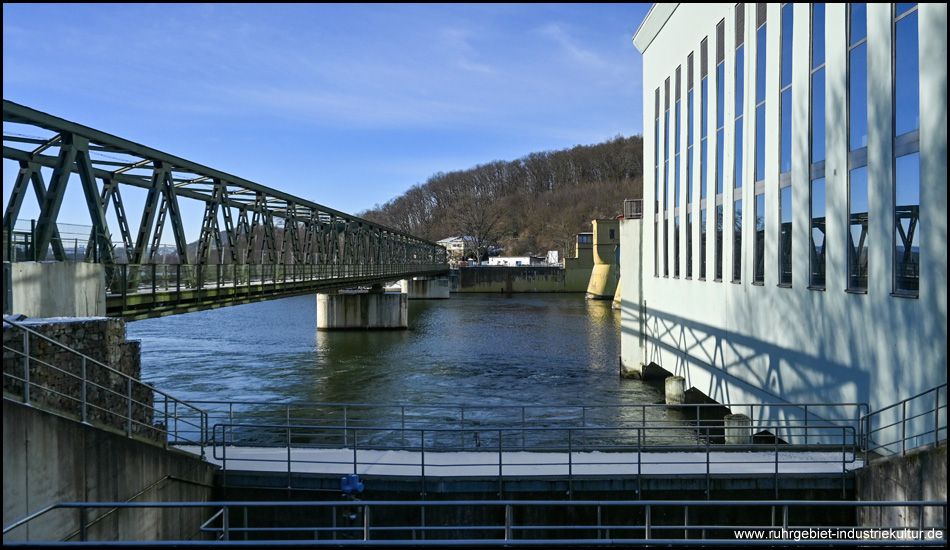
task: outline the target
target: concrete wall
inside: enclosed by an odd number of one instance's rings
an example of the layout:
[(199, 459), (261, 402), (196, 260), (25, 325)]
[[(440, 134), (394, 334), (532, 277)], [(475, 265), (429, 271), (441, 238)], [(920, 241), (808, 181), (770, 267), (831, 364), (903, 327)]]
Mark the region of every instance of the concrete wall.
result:
[[(215, 467), (194, 456), (135, 440), (4, 399), (3, 404), (3, 523), (8, 525), (50, 505), (62, 502), (116, 502), (211, 501)], [(97, 541), (185, 539), (199, 538), (198, 526), (212, 514), (212, 509), (146, 509), (109, 512), (109, 508), (87, 511), (88, 538)], [(78, 531), (80, 514), (75, 510), (61, 510), (51, 512), (3, 536), (4, 544), (20, 541), (60, 541)]]
[[(754, 216), (744, 216), (740, 272), (732, 273), (733, 232), (725, 231), (722, 282), (714, 281), (716, 144), (716, 24), (724, 19), (725, 33), (724, 228), (734, 227), (731, 211), (735, 199), (740, 197), (750, 213), (756, 186), (747, 183), (735, 190), (735, 4), (657, 5), (634, 41), (644, 54), (644, 157), (652, 164), (659, 143), (659, 168), (645, 168), (643, 241), (639, 247), (625, 245), (622, 250), (622, 328), (625, 363), (656, 363), (721, 403), (782, 401), (791, 402), (867, 402), (872, 411), (946, 382), (947, 344), (947, 263), (946, 4), (919, 4), (921, 73), (920, 166), (920, 286), (918, 298), (892, 296), (894, 263), (892, 118), (891, 27), (889, 5), (868, 4), (869, 116), (869, 269), (867, 293), (846, 292), (848, 217), (847, 67), (845, 4), (826, 5), (827, 158), (825, 165), (827, 212), (826, 289), (809, 289), (810, 210), (808, 149), (809, 107), (809, 4), (795, 4), (793, 41), (792, 246), (792, 287), (779, 287), (779, 98), (780, 4), (767, 5), (768, 97), (765, 107), (765, 283), (753, 285)], [(659, 87), (662, 110), (664, 84), (693, 54), (695, 87), (700, 85), (700, 41), (709, 40), (709, 163), (694, 170), (694, 180), (681, 186), (680, 213), (693, 215), (692, 278), (685, 277), (686, 223), (680, 223), (680, 256), (673, 255), (673, 218), (655, 220), (652, 204), (662, 203), (655, 190), (664, 188), (662, 181), (664, 136), (654, 136), (654, 92)], [(742, 168), (745, 174), (755, 174), (755, 62), (754, 4), (747, 4), (745, 44), (745, 151)], [(706, 257), (699, 258), (700, 201), (685, 201), (685, 185), (694, 185), (693, 197), (699, 197), (700, 170), (704, 170), (713, 189), (708, 201)], [(664, 246), (672, 262), (680, 262), (682, 277), (678, 279), (654, 274), (654, 259), (662, 256)], [(686, 136), (686, 115), (678, 129), (671, 119), (670, 131)], [(699, 278), (698, 268), (702, 259), (710, 269), (705, 281)], [(641, 341), (644, 347), (639, 358), (629, 348)], [(668, 223), (671, 238), (663, 242), (663, 223)], [(699, 137), (699, 116), (694, 117), (694, 135)], [(813, 409), (826, 418), (838, 412)], [(659, 132), (664, 133), (664, 114), (660, 112)]]
[(438, 278), (419, 278), (401, 281), (401, 292), (407, 294), (410, 300), (425, 299), (446, 299), (450, 298), (450, 290), (448, 277), (440, 277)]
[(527, 266), (515, 267), (493, 266), (483, 266), (470, 268), (459, 268), (458, 273), (458, 284), (456, 292), (487, 293), (512, 292), (583, 292), (586, 288), (590, 275), (590, 270), (588, 267), (583, 286), (577, 285), (573, 287), (568, 284), (568, 276), (571, 271), (555, 267)]
[(16, 262), (11, 264), (12, 294), (13, 302), (8, 309), (15, 314), (21, 314), (31, 317), (81, 317), (104, 316), (106, 312), (105, 270), (103, 264), (58, 262)]
[[(874, 500), (885, 501), (947, 501), (947, 446), (943, 446), (874, 462), (857, 471), (856, 477), (856, 499), (866, 501)], [(867, 508), (859, 510), (858, 519), (859, 525), (866, 526), (890, 525), (916, 529), (921, 525), (920, 508), (912, 506), (893, 508)], [(928, 508), (923, 511), (922, 524), (926, 527), (941, 527), (945, 530), (947, 525), (944, 510), (937, 508)]]
[(408, 295), (401, 293), (374, 293), (363, 293), (317, 294), (317, 330), (408, 329)]

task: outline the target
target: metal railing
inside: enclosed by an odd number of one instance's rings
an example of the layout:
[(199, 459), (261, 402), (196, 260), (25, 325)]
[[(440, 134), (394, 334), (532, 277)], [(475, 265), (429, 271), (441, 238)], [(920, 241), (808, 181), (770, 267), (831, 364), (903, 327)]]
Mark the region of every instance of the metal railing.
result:
[(155, 317), (176, 310), (208, 304), (242, 303), (317, 291), (323, 289), (339, 289), (395, 280), (423, 274), (436, 274), (448, 269), (444, 264), (401, 263), (397, 264), (325, 264), (321, 265), (299, 264), (219, 264), (197, 265), (165, 264), (117, 264), (106, 269), (106, 291), (107, 313), (111, 316)]
[[(740, 411), (747, 415), (752, 425), (771, 425), (776, 433), (759, 435), (776, 437), (783, 441), (807, 444), (820, 444), (819, 431), (807, 430), (810, 425), (860, 426), (860, 419), (868, 413), (868, 405), (861, 403), (824, 404), (819, 403), (791, 404), (732, 403), (728, 409), (718, 404), (667, 405), (663, 404), (588, 405), (479, 405), (352, 404), (338, 403), (198, 400), (191, 402), (207, 412), (210, 424), (268, 424), (386, 429), (448, 429), (464, 431), (481, 428), (494, 429), (529, 430), (537, 428), (640, 428), (650, 444), (697, 443), (696, 435), (683, 440), (684, 431), (650, 432), (647, 428), (686, 427), (710, 428), (704, 433), (714, 442), (722, 440), (725, 414)], [(173, 441), (176, 437), (173, 431), (170, 435)], [(528, 441), (526, 447), (536, 443)]]
[[(3, 385), (5, 399), (17, 399), (26, 404), (74, 417), (80, 421), (119, 431), (128, 437), (136, 437), (169, 447), (168, 430), (171, 425), (176, 432), (176, 442), (185, 442), (184, 437), (193, 437), (186, 442), (200, 447), (203, 455), (209, 423), (207, 413), (199, 408), (176, 398), (106, 364), (87, 356), (12, 319), (4, 318)], [(58, 355), (57, 364), (37, 358), (34, 350), (38, 347), (44, 348), (44, 356)], [(19, 332), (21, 337), (7, 338), (7, 326)], [(14, 345), (15, 340), (21, 342), (19, 348)]]
[[(946, 524), (933, 523), (932, 518), (946, 518), (946, 501), (819, 501), (769, 500), (742, 502), (723, 500), (696, 501), (660, 500), (626, 501), (478, 500), (444, 501), (341, 501), (128, 503), (124, 502), (88, 503), (66, 502), (52, 505), (3, 528), (4, 536), (56, 510), (75, 510), (79, 536), (58, 544), (103, 540), (86, 524), (85, 511), (107, 508), (146, 515), (149, 510), (205, 510), (209, 516), (189, 544), (213, 542), (278, 541), (281, 545), (390, 546), (497, 546), (636, 545), (687, 546), (809, 546), (833, 544), (851, 546), (893, 546), (897, 540), (903, 546), (946, 546)], [(894, 517), (893, 511), (914, 511), (899, 522), (858, 525), (855, 517), (858, 509), (881, 511), (878, 517)], [(126, 534), (125, 544), (172, 545), (187, 542), (178, 540), (137, 540)], [(285, 516), (280, 526), (259, 526), (257, 513), (266, 517)], [(570, 525), (560, 520), (570, 516)]]
[[(842, 497), (846, 488), (845, 474), (861, 464), (857, 432), (852, 426), (818, 425), (781, 428), (812, 433), (813, 439), (836, 440), (835, 444), (789, 445), (774, 437), (769, 441), (756, 440), (752, 433), (773, 432), (780, 426), (765, 424), (745, 426), (745, 438), (713, 444), (715, 428), (675, 426), (654, 427), (542, 428), (397, 429), (391, 428), (284, 425), (217, 424), (212, 427), (212, 457), (225, 470), (284, 472), (291, 488), (295, 473), (310, 472), (325, 474), (374, 474), (419, 477), (424, 495), (427, 477), (479, 476), (483, 478), (497, 477), (500, 494), (504, 477), (555, 477), (567, 479), (570, 494), (576, 478), (635, 476), (639, 482), (641, 474), (705, 474), (707, 499), (713, 475), (748, 473), (773, 475), (777, 481), (778, 475), (802, 471), (842, 475)], [(677, 443), (692, 439), (694, 443)]]
[(626, 199), (623, 206), (624, 210), (623, 215), (624, 219), (641, 219), (643, 216), (643, 199)]
[(63, 261), (72, 262), (97, 262), (99, 258), (99, 251), (97, 246), (88, 247), (92, 233), (92, 226), (59, 223), (55, 224), (56, 230), (55, 234), (46, 250), (37, 250), (34, 245), (36, 230), (36, 220), (19, 220), (13, 228), (6, 224), (3, 229), (3, 255), (4, 261), (37, 261), (56, 260), (58, 253)]
[(862, 426), (866, 438), (865, 445), (868, 452), (886, 456), (898, 454), (904, 455), (910, 450), (921, 447), (938, 445), (947, 441), (947, 384), (945, 383), (931, 389), (869, 414), (862, 418)]
[(218, 264), (196, 265), (168, 264), (116, 264), (109, 275), (107, 282), (107, 295), (155, 294), (161, 292), (180, 292), (184, 290), (217, 289), (244, 287), (249, 291), (256, 286), (324, 280), (395, 277), (419, 271), (445, 269), (443, 264), (400, 263), (396, 264), (325, 264), (321, 265), (301, 264)]

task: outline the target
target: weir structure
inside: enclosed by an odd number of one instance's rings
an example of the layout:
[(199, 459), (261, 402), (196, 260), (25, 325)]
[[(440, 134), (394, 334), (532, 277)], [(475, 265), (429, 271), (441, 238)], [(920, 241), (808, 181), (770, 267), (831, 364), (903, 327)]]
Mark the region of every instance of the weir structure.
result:
[[(5, 313), (20, 312), (32, 317), (107, 315), (132, 320), (305, 294), (378, 284), (421, 276), (447, 275), (446, 250), (437, 244), (211, 168), (5, 100), (3, 161), (18, 163), (17, 179), (4, 185), (13, 188), (4, 215)], [(67, 185), (78, 178), (91, 226), (84, 235), (66, 235), (68, 228), (58, 222), (66, 200)], [(34, 198), (40, 215), (27, 223), (19, 217), (23, 203)], [(199, 235), (189, 241), (185, 227), (200, 220)], [(162, 244), (166, 227), (172, 234), (173, 245)], [(69, 262), (87, 262), (79, 275)]]
[[(37, 545), (101, 542), (155, 544), (249, 541), (315, 545), (559, 546), (570, 545), (734, 545), (738, 530), (759, 531), (784, 546), (816, 542), (793, 536), (816, 529), (840, 531), (844, 540), (866, 544), (872, 533), (918, 532), (914, 545), (946, 545), (946, 385), (872, 413), (864, 403), (841, 404), (849, 416), (819, 421), (809, 414), (810, 404), (755, 404), (741, 427), (723, 417), (720, 405), (505, 405), (347, 404), (288, 402), (183, 401), (137, 380), (136, 360), (118, 319), (20, 322), (7, 318), (4, 324), (4, 544)], [(766, 419), (773, 409), (804, 408), (805, 418), (777, 423)], [(116, 368), (96, 359), (102, 346), (121, 356)], [(922, 409), (942, 421), (933, 429), (915, 419)], [(901, 426), (900, 433), (867, 429), (883, 422)], [(109, 335), (108, 342), (79, 336), (97, 330)], [(60, 339), (84, 344), (83, 353), (69, 348)], [(909, 460), (874, 461), (882, 453)]]

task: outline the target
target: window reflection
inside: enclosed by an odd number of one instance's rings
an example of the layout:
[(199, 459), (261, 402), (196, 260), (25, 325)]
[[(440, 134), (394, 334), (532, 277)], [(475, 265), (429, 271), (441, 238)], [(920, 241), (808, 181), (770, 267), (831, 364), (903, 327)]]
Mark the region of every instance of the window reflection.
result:
[(860, 291), (867, 291), (868, 261), (868, 201), (867, 166), (850, 171), (849, 216), (849, 253), (848, 257), (849, 289)]

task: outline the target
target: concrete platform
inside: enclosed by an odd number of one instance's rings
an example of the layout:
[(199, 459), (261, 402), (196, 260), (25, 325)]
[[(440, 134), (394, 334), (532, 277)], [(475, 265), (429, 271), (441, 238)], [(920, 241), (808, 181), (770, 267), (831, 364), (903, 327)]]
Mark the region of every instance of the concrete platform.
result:
[[(357, 462), (355, 472), (361, 475), (396, 476), (422, 476), (428, 476), (459, 477), (510, 476), (514, 477), (561, 476), (708, 474), (716, 475), (729, 474), (834, 474), (854, 470), (863, 466), (863, 460), (837, 452), (678, 452), (609, 453), (605, 452), (561, 453), (524, 452), (426, 452), (373, 450), (292, 448), (230, 447), (206, 448), (207, 461), (228, 469), (248, 471), (329, 474), (354, 474), (354, 455)], [(200, 454), (200, 448), (183, 446), (182, 450)]]

